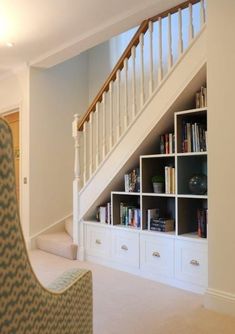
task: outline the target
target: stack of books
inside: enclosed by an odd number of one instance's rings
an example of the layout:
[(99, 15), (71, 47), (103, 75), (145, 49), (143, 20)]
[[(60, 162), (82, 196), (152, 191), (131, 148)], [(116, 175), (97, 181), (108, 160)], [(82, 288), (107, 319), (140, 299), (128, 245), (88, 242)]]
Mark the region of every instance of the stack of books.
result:
[(140, 173), (139, 168), (135, 168), (137, 169), (133, 169), (130, 173), (124, 175), (124, 178), (125, 192), (140, 192)]
[(175, 192), (175, 168), (170, 166), (165, 166), (165, 193), (168, 194), (174, 194)]
[(160, 153), (163, 154), (171, 154), (175, 152), (175, 135), (172, 133), (168, 133), (160, 136)]
[(105, 224), (111, 224), (111, 203), (109, 202), (104, 205), (97, 208), (96, 218), (98, 222)]
[(136, 207), (129, 204), (126, 204), (121, 202), (120, 205), (120, 224), (126, 226), (134, 227), (135, 228), (139, 228), (140, 226), (140, 209)]
[(156, 219), (160, 218), (159, 217), (159, 212), (160, 212), (159, 208), (155, 208), (153, 209), (147, 209), (147, 225), (149, 230), (150, 228), (150, 224), (151, 220)]
[(173, 219), (165, 218), (159, 218), (157, 219), (151, 219), (150, 224), (150, 230), (154, 231), (163, 232), (167, 232), (174, 231), (174, 221)]
[(192, 123), (188, 122), (183, 124), (183, 131), (182, 135), (183, 139), (182, 144), (182, 151), (183, 153), (192, 152), (200, 152), (207, 151), (207, 132), (204, 125), (199, 123)]

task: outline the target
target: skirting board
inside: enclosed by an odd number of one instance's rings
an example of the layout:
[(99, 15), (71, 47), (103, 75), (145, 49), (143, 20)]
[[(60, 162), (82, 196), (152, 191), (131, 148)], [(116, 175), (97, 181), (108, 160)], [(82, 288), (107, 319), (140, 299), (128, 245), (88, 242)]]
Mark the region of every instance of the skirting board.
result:
[(234, 316), (235, 316), (235, 294), (228, 293), (223, 291), (208, 288), (205, 294), (205, 300), (204, 304), (206, 308), (219, 312)]
[(135, 268), (131, 267), (128, 265), (121, 264), (114, 261), (113, 260), (100, 257), (86, 254), (86, 250), (85, 252), (85, 261), (93, 263), (96, 263), (105, 266), (118, 270), (130, 273), (130, 274), (155, 281), (159, 283), (169, 285), (173, 287), (189, 291), (195, 293), (200, 294), (204, 294), (205, 292), (205, 288), (197, 286), (193, 284), (177, 280), (177, 279), (173, 278), (169, 278), (165, 276), (159, 275), (160, 274), (157, 275), (145, 270), (140, 270), (139, 268)]

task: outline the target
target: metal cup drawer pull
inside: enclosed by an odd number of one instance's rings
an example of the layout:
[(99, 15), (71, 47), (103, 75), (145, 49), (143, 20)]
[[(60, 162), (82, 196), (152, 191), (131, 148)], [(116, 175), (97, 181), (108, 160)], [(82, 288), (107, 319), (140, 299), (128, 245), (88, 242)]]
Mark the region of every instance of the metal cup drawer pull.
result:
[(152, 256), (160, 258), (160, 253), (156, 251), (155, 250), (152, 254)]
[(97, 239), (96, 239), (95, 243), (99, 245), (103, 244), (102, 243), (101, 240)]
[(122, 245), (121, 248), (123, 250), (128, 251), (128, 247), (126, 245)]
[(192, 265), (199, 266), (200, 264), (198, 261), (193, 259), (193, 260), (190, 261), (191, 266)]

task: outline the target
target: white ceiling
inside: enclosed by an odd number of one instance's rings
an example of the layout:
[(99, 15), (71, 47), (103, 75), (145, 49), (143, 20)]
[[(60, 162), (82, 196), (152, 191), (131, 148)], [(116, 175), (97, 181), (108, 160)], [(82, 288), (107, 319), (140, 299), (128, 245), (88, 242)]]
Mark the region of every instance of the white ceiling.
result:
[[(34, 66), (43, 67), (49, 67), (72, 57), (99, 43), (140, 23), (144, 19), (182, 2), (178, 0), (70, 0), (0, 0), (0, 74), (20, 66), (26, 63)], [(15, 45), (11, 48), (6, 47), (5, 42), (13, 42)]]

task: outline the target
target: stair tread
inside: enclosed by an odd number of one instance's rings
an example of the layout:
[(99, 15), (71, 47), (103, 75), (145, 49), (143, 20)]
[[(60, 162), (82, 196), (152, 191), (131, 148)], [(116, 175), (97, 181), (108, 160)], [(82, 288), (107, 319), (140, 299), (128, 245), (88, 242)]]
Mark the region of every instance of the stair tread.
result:
[(55, 232), (57, 233), (52, 233), (44, 234), (40, 235), (37, 239), (50, 240), (53, 242), (61, 242), (67, 244), (73, 244), (73, 241), (69, 234), (65, 232)]
[(40, 235), (36, 240), (37, 247), (42, 250), (64, 257), (71, 259), (76, 259), (77, 257), (77, 253), (78, 247), (75, 243), (74, 245), (72, 238), (65, 232), (55, 232), (57, 233), (52, 233), (44, 234)]

